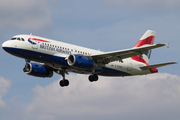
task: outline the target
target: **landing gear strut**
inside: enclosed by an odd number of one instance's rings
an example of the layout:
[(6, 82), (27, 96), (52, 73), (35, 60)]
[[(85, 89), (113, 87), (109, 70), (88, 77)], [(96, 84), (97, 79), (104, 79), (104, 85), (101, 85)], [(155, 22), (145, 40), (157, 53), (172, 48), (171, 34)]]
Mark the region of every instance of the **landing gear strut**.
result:
[(26, 63), (30, 63), (31, 61), (31, 59), (25, 59)]
[(63, 70), (64, 71), (59, 71), (60, 73), (58, 74), (61, 74), (63, 78), (64, 79), (60, 81), (59, 84), (61, 87), (68, 86), (69, 85), (69, 81), (66, 79), (65, 78), (65, 71)]
[(93, 74), (89, 76), (89, 81), (92, 82), (99, 80), (98, 79), (98, 75), (97, 74)]

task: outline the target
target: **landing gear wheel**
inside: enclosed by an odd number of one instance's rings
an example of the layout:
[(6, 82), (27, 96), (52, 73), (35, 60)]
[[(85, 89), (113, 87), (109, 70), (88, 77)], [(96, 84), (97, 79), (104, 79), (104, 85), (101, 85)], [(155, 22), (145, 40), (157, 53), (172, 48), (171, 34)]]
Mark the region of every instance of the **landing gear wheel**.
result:
[(69, 81), (68, 80), (64, 80), (64, 85), (67, 86), (69, 85)]
[(93, 78), (95, 82), (96, 81), (98, 80), (98, 75), (97, 74), (93, 74)]
[(61, 80), (59, 83), (59, 84), (61, 87), (68, 86), (69, 85), (69, 81), (65, 79), (66, 80)]
[(98, 75), (96, 74), (91, 75), (89, 77), (89, 81), (92, 82), (99, 80), (98, 79)]
[(91, 74), (89, 77), (89, 81), (92, 82), (93, 82), (93, 79)]

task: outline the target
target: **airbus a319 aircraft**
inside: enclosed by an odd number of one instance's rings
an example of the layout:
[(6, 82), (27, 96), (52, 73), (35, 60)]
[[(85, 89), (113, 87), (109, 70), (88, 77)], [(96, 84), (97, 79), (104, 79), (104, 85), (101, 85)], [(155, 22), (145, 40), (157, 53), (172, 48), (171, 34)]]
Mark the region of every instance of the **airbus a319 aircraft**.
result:
[(27, 35), (18, 35), (14, 36), (11, 40), (5, 41), (2, 45), (3, 49), (7, 52), (15, 56), (25, 59), (26, 63), (23, 70), (26, 74), (31, 75), (37, 77), (52, 77), (54, 72), (58, 74), (62, 75), (63, 79), (59, 83), (61, 87), (68, 86), (70, 82), (65, 78), (65, 74), (68, 74), (68, 72), (73, 72), (83, 74), (89, 74), (89, 82), (98, 81), (98, 76), (123, 76), (144, 75), (153, 73), (157, 73), (158, 71), (157, 67), (160, 67), (172, 64), (175, 64), (175, 62), (171, 62), (152, 65), (148, 65), (150, 57), (152, 48), (153, 49), (164, 46), (168, 46), (169, 43), (163, 44), (153, 44), (156, 32), (151, 30), (147, 30), (146, 32), (135, 45), (133, 48), (115, 51), (109, 52), (104, 52), (74, 45), (45, 38), (32, 35), (33, 34)]

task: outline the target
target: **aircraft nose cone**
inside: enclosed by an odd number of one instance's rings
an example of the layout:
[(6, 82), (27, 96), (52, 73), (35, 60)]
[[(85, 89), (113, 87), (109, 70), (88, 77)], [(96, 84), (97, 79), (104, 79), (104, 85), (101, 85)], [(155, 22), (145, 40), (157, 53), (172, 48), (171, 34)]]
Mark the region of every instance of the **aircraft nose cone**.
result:
[(5, 51), (6, 48), (11, 47), (11, 42), (9, 41), (5, 41), (2, 45), (2, 47)]
[(11, 47), (11, 42), (9, 41), (5, 41), (2, 45), (3, 49), (5, 47)]

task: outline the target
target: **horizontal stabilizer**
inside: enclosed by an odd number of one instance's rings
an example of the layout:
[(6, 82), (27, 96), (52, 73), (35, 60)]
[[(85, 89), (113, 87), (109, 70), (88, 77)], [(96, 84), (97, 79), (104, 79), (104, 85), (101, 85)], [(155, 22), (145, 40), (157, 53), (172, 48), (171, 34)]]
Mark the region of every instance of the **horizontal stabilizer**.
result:
[(152, 65), (140, 67), (140, 68), (145, 69), (157, 68), (160, 67), (172, 64), (177, 64), (177, 62), (167, 62), (169, 63), (164, 63)]

